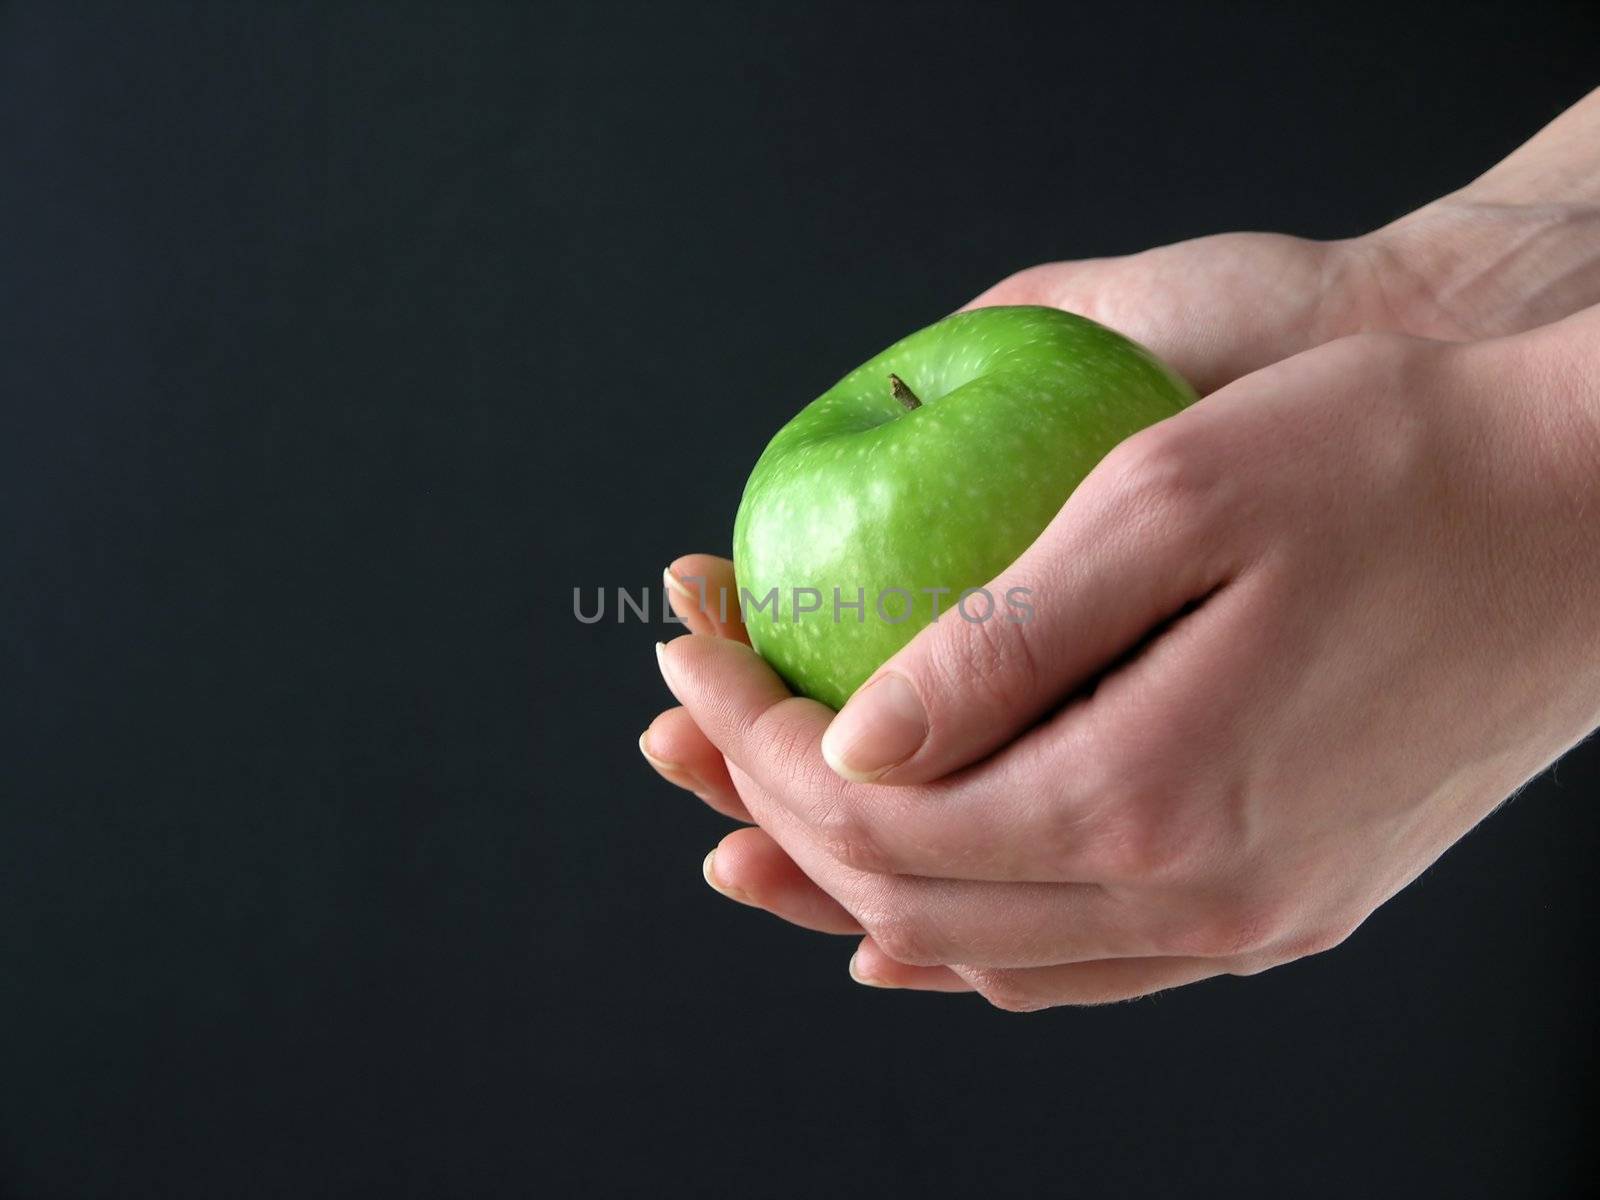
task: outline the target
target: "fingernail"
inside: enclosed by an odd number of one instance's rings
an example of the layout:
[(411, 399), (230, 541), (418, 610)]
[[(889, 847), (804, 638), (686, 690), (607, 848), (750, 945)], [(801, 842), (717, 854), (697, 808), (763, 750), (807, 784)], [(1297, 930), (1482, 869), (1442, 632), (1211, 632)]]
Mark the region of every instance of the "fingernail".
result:
[(715, 863), (716, 849), (712, 848), (703, 861), (702, 871), (704, 879), (709, 886), (720, 894), (735, 901), (746, 904), (750, 903), (749, 897), (740, 890), (723, 885), (715, 876)]
[(859, 962), (859, 950), (851, 959), (849, 963), (849, 973), (852, 979), (859, 984), (870, 987), (888, 989), (893, 988), (890, 984), (862, 973)]
[(822, 742), (823, 757), (836, 773), (851, 781), (869, 782), (914, 754), (927, 737), (927, 715), (914, 689), (904, 677), (890, 672), (874, 681), (850, 699), (825, 732)]
[(712, 803), (703, 783), (693, 772), (683, 765), (659, 758), (650, 751), (648, 743), (649, 730), (647, 729), (639, 738), (638, 746), (641, 753), (648, 763), (670, 782), (687, 790), (706, 803)]
[[(638, 747), (646, 761), (660, 772), (683, 776), (693, 780), (692, 774), (683, 765), (659, 758), (650, 751), (648, 741), (649, 729), (639, 736)], [(695, 787), (700, 785), (695, 781)]]
[(663, 642), (657, 641), (655, 645), (655, 652), (660, 673), (669, 690), (673, 687), (664, 656), (665, 646)]
[(638, 747), (642, 755), (651, 765), (663, 770), (671, 770), (678, 769), (676, 765), (655, 756), (650, 750), (648, 745), (649, 729), (640, 734), (638, 741)]
[(668, 568), (663, 568), (663, 580), (666, 586), (675, 593), (691, 600), (696, 600), (694, 592)]

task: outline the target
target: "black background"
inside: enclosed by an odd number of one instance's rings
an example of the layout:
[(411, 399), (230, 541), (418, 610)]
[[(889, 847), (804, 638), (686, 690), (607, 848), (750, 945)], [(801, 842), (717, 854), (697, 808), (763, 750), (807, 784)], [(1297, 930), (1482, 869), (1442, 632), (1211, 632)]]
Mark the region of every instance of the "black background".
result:
[(1132, 1005), (1014, 1017), (972, 999), (871, 992), (846, 978), (849, 943), (791, 929), (709, 893), (698, 866), (725, 823), (651, 775), (633, 741), (666, 698), (650, 651), (663, 626), (576, 623), (571, 589), (651, 586), (678, 552), (727, 549), (739, 488), (761, 445), (790, 412), (861, 359), (1020, 266), (1242, 227), (1341, 237), (1385, 221), (1484, 169), (1600, 79), (1589, 6), (1351, 7), (1082, 5), (115, 6), (0, 6), (0, 616), (6, 708), (0, 764), (0, 1190), (6, 1196), (523, 1196), (543, 1187), (737, 1194), (1544, 1196), (1573, 1191), (1591, 1170), (1578, 1109), (1592, 1087), (1597, 751), (1580, 748), (1331, 954), (1251, 979), (1217, 981)]

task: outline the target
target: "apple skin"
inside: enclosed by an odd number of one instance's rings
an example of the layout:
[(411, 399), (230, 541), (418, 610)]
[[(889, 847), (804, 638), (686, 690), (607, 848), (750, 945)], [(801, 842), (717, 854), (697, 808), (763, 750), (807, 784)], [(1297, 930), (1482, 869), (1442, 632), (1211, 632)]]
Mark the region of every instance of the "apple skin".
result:
[[(752, 645), (795, 691), (837, 708), (881, 665), (965, 591), (986, 585), (1037, 538), (1080, 482), (1116, 443), (1192, 404), (1196, 395), (1183, 379), (1136, 343), (1086, 318), (1043, 306), (1001, 306), (958, 313), (909, 335), (846, 376), (791, 419), (765, 448), (746, 485), (733, 532), (735, 570)], [(892, 393), (890, 375), (903, 380), (923, 406), (907, 411)], [(797, 588), (820, 592), (821, 609), (796, 613)], [(995, 594), (991, 620), (1022, 619), (1023, 613)], [(864, 593), (864, 611), (834, 606), (834, 588), (847, 605)], [(977, 617), (988, 608), (982, 596), (973, 596), (967, 611)], [(775, 587), (777, 603), (755, 607)], [(921, 589), (950, 588), (938, 597)], [(814, 600), (800, 592), (802, 609)]]

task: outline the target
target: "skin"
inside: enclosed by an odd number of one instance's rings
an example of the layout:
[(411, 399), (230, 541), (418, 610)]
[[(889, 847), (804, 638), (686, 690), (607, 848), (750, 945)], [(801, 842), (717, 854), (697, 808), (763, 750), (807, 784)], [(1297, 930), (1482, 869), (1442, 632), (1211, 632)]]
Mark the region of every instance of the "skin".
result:
[[(748, 827), (728, 835), (706, 861), (707, 880), (725, 894), (808, 928), (859, 937), (851, 975), (874, 986), (975, 992), (1008, 1011), (1121, 1000), (1224, 973), (1247, 974), (1333, 947), (1507, 797), (1600, 723), (1600, 606), (1582, 601), (1600, 592), (1600, 354), (1600, 185), (1598, 92), (1471, 186), (1361, 240), (1320, 244), (1263, 235), (1225, 235), (1120, 259), (1039, 267), (1008, 279), (975, 303), (1055, 303), (1124, 330), (1195, 380), (1205, 400), (1122, 443), (1088, 476), (1040, 538), (990, 585), (1034, 587), (1040, 612), (1028, 625), (941, 621), (920, 633), (837, 714), (788, 692), (731, 622), (701, 612), (681, 586), (672, 601), (693, 632), (661, 649), (661, 672), (681, 706), (660, 715), (641, 741), (660, 771)], [(896, 715), (876, 710), (892, 677), (916, 699), (915, 746), (890, 763), (855, 761)], [(671, 570), (731, 587), (727, 561), (690, 555)]]

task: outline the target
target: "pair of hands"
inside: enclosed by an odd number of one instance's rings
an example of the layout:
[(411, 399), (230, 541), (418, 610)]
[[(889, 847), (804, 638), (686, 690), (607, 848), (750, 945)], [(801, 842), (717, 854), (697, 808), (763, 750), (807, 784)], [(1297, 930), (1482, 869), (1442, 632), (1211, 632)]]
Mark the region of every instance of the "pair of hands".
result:
[[(939, 620), (876, 673), (840, 713), (793, 695), (750, 649), (735, 611), (720, 620), (718, 589), (737, 597), (730, 562), (696, 554), (669, 569), (674, 608), (692, 632), (660, 649), (661, 672), (680, 705), (655, 719), (640, 745), (658, 772), (749, 827), (728, 835), (706, 860), (706, 877), (720, 892), (808, 928), (860, 937), (850, 972), (876, 986), (977, 992), (1006, 1010), (1121, 1000), (1223, 973), (1249, 974), (1335, 945), (1508, 795), (1600, 722), (1600, 537), (1590, 509), (1600, 488), (1600, 399), (1590, 381), (1600, 340), (1600, 309), (1541, 326), (1552, 295), (1526, 288), (1519, 308), (1487, 284), (1447, 287), (1398, 266), (1416, 223), (1355, 242), (1323, 244), (1261, 234), (1213, 237), (1124, 258), (1038, 267), (1007, 280), (974, 303), (1049, 303), (1098, 319), (1144, 343), (1210, 394), (1196, 406), (1124, 442), (1089, 476), (1030, 550), (990, 587), (1031, 587), (1038, 612), (1027, 625)], [(1442, 206), (1412, 221), (1540, 223), (1544, 215)], [(1400, 328), (1471, 342), (1348, 330)]]

